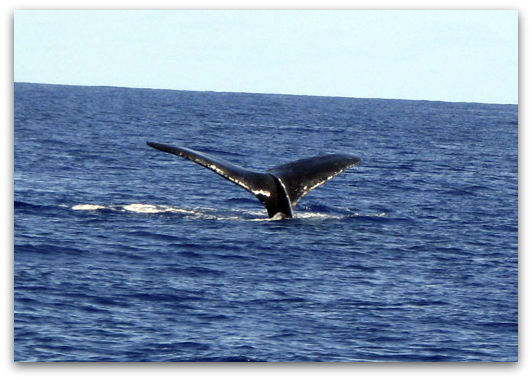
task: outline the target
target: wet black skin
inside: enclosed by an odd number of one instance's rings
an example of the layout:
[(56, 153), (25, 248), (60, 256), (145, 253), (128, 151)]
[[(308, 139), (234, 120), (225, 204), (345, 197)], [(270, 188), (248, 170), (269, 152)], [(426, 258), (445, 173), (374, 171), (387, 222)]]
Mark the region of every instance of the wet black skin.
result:
[(274, 167), (263, 173), (248, 170), (220, 158), (187, 148), (150, 142), (147, 144), (156, 149), (183, 157), (203, 166), (213, 171), (227, 179), (243, 187), (257, 197), (267, 209), (269, 217), (273, 217), (279, 214), (284, 218), (292, 218), (294, 214), (293, 209), (301, 198), (311, 190), (322, 184), (350, 167), (357, 165), (361, 162), (361, 157), (345, 154), (332, 154), (299, 160)]

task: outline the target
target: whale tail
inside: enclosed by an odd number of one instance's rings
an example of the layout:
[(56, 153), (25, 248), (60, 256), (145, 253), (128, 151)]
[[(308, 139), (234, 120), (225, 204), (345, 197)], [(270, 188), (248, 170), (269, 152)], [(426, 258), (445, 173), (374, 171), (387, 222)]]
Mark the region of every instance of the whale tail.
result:
[(251, 192), (261, 201), (267, 210), (270, 218), (279, 213), (288, 218), (294, 217), (293, 209), (300, 199), (310, 191), (352, 166), (359, 164), (362, 159), (356, 156), (344, 154), (333, 154), (303, 159), (271, 168), (264, 173), (251, 171), (217, 157), (190, 149), (151, 142), (147, 142), (150, 147), (186, 158), (209, 169)]

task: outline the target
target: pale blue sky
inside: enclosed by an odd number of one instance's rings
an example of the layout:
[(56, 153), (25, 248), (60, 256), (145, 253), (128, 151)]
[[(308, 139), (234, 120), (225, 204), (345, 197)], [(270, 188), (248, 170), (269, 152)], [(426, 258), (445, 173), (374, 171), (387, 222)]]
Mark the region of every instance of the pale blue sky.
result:
[(383, 98), (505, 103), (518, 103), (518, 11), (250, 11), (14, 11), (14, 81), (19, 82), (118, 86), (186, 90), (201, 90)]

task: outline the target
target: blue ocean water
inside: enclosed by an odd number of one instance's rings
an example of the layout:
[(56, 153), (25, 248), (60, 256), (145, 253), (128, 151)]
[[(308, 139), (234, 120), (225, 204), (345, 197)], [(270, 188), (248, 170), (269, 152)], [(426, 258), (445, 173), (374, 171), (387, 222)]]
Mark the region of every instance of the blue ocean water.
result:
[[(14, 361), (517, 361), (518, 354), (518, 105), (507, 105), (273, 95), (45, 85), (16, 83), (14, 97)], [(305, 157), (336, 152), (361, 154), (362, 163), (307, 194), (297, 206), (295, 220), (270, 220), (261, 204), (250, 193), (196, 164), (147, 147), (146, 140), (181, 145), (215, 155), (256, 171)]]

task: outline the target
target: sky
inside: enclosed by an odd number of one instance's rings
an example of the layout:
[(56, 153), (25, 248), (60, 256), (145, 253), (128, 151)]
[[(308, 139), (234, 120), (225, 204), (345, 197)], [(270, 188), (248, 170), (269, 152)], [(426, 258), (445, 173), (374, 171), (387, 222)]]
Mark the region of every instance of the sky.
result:
[(496, 103), (518, 103), (518, 11), (405, 11), (363, 11), (359, 10), (311, 11), (234, 10), (116, 11), (15, 10), (14, 15), (14, 81), (21, 82), (132, 87), (186, 90), (269, 93), (399, 99), (415, 99)]

